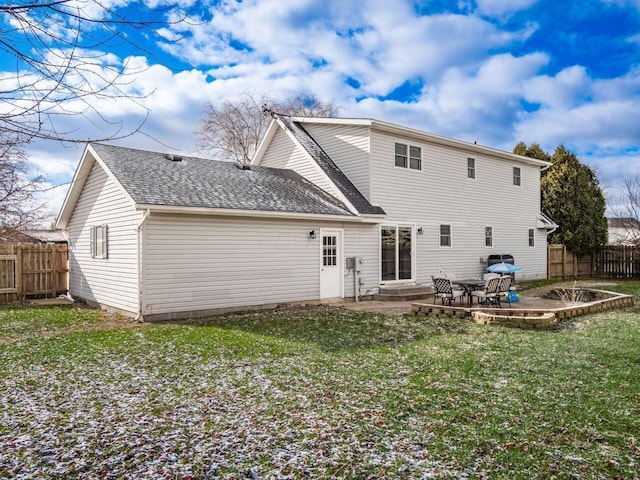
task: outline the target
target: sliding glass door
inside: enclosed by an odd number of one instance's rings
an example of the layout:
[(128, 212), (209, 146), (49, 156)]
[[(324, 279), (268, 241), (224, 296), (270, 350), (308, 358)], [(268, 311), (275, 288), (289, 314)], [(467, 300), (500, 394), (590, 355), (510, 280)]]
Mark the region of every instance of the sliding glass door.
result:
[(412, 244), (413, 226), (385, 225), (381, 227), (381, 278), (383, 282), (403, 280), (411, 280), (413, 275), (412, 268)]

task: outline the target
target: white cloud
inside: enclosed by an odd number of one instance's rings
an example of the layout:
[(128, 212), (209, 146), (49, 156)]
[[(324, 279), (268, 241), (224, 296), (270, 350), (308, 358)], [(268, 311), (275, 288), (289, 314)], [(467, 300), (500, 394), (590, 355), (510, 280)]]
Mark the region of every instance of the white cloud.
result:
[(477, 0), (477, 10), (479, 14), (498, 17), (505, 16), (521, 10), (525, 10), (535, 4), (539, 0)]
[(183, 23), (176, 27), (188, 37), (184, 42), (164, 46), (168, 50), (195, 65), (213, 65), (220, 66), (212, 74), (225, 78), (247, 72), (247, 65), (253, 65), (251, 73), (260, 76), (269, 75), (273, 78), (288, 72), (307, 73), (312, 71), (315, 64), (324, 62), (335, 76), (355, 78), (360, 84), (362, 93), (373, 95), (386, 95), (409, 78), (422, 77), (438, 79), (448, 67), (480, 61), (489, 49), (504, 47), (515, 40), (523, 40), (533, 32), (530, 26), (519, 32), (501, 31), (493, 24), (474, 16), (446, 14), (418, 17), (408, 3), (372, 1), (361, 3), (331, 1), (323, 3), (321, 9), (316, 2), (281, 2), (277, 0), (267, 0), (225, 4), (214, 10), (211, 23), (192, 26)]
[[(624, 153), (637, 144), (640, 130), (640, 68), (616, 79), (594, 80), (583, 65), (567, 67), (552, 75), (539, 73), (554, 60), (549, 52), (536, 52), (518, 55), (507, 53), (512, 45), (526, 41), (537, 26), (531, 24), (514, 33), (474, 15), (446, 14), (418, 17), (408, 2), (369, 1), (365, 2), (249, 0), (220, 2), (213, 9), (213, 19), (207, 23), (163, 31), (166, 38), (187, 34), (187, 41), (169, 44), (164, 48), (194, 65), (178, 73), (162, 65), (149, 65), (144, 57), (108, 58), (109, 65), (126, 64), (135, 75), (121, 85), (122, 93), (138, 98), (96, 98), (90, 103), (97, 113), (88, 112), (85, 117), (62, 117), (60, 128), (86, 137), (109, 136), (108, 125), (100, 124), (97, 114), (104, 115), (116, 131), (126, 132), (139, 126), (148, 107), (150, 115), (139, 134), (119, 140), (119, 144), (155, 150), (195, 151), (193, 134), (206, 102), (218, 102), (247, 92), (264, 93), (283, 98), (308, 90), (341, 106), (341, 116), (371, 117), (508, 150), (521, 140), (540, 143), (550, 151), (563, 142), (586, 162), (598, 166), (603, 178), (613, 179), (616, 172), (629, 172), (638, 168), (639, 156)], [(32, 151), (32, 164), (58, 182), (70, 178), (82, 150), (65, 150), (56, 144), (38, 144)], [(503, 16), (532, 5), (533, 1), (500, 2), (487, 0), (478, 2), (477, 11), (485, 15)], [(408, 80), (423, 86), (412, 103), (380, 99)], [(351, 76), (360, 86), (350, 87), (344, 82)], [(80, 110), (87, 105), (67, 104), (66, 108)], [(64, 196), (51, 194), (51, 203)], [(92, 67), (100, 75), (103, 64)]]
[(542, 144), (552, 144), (565, 143), (575, 149), (613, 148), (622, 149), (637, 145), (640, 134), (640, 70), (633, 71), (623, 77), (613, 79), (595, 80), (588, 77), (584, 69), (579, 66), (561, 71), (556, 77), (534, 77), (527, 85), (526, 96), (527, 100), (541, 104), (540, 110), (525, 115), (516, 128), (522, 136), (536, 141)]

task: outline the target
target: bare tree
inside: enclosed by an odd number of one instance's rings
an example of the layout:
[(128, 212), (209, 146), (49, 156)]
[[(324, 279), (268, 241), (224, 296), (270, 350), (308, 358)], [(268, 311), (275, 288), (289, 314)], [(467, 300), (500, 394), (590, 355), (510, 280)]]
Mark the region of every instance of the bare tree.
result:
[(139, 71), (124, 63), (112, 53), (115, 49), (124, 47), (133, 52), (142, 50), (135, 38), (158, 35), (161, 27), (184, 21), (187, 16), (178, 14), (179, 0), (175, 4), (159, 2), (160, 6), (153, 8), (142, 2), (130, 2), (120, 9), (121, 3), (110, 0), (11, 0), (0, 5), (0, 51), (14, 63), (0, 74), (0, 130), (27, 140), (37, 138), (70, 142), (90, 140), (77, 137), (73, 127), (65, 126), (70, 117), (80, 115), (93, 123), (98, 134), (93, 140), (118, 138), (132, 133), (141, 126), (129, 128), (105, 117), (96, 106), (97, 101), (127, 99), (139, 102), (143, 97), (130, 94), (128, 86)]
[(619, 241), (636, 245), (640, 245), (640, 174), (633, 177), (627, 177), (623, 178), (623, 187), (615, 206), (610, 209), (615, 217), (615, 226), (612, 227), (624, 230), (624, 235), (620, 235)]
[(44, 177), (38, 176), (33, 177), (29, 176), (23, 144), (20, 140), (5, 134), (0, 134), (0, 238), (4, 233), (32, 227), (41, 219), (40, 213), (43, 206), (36, 201), (36, 194), (42, 191), (44, 181)]
[(231, 160), (242, 163), (248, 163), (257, 149), (270, 121), (271, 117), (264, 115), (265, 109), (286, 115), (297, 116), (330, 117), (337, 114), (338, 108), (332, 103), (319, 100), (315, 95), (301, 94), (291, 99), (280, 101), (274, 100), (271, 96), (264, 94), (247, 94), (242, 95), (238, 100), (234, 101), (227, 100), (218, 105), (210, 104), (206, 106), (203, 118), (195, 133), (199, 149), (216, 158), (224, 160)]

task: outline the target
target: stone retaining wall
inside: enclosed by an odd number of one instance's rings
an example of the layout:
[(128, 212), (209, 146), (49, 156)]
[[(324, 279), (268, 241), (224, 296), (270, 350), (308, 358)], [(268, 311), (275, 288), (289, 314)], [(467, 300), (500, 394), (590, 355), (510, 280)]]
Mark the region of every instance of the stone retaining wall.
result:
[(560, 320), (588, 314), (600, 312), (617, 308), (634, 306), (633, 296), (592, 289), (582, 289), (596, 300), (589, 302), (559, 308), (539, 309), (497, 308), (490, 308), (474, 307), (470, 308), (420, 303), (414, 303), (412, 310), (414, 314), (431, 316), (463, 318), (469, 317), (479, 324), (496, 324), (510, 327), (528, 329), (545, 329), (554, 328)]

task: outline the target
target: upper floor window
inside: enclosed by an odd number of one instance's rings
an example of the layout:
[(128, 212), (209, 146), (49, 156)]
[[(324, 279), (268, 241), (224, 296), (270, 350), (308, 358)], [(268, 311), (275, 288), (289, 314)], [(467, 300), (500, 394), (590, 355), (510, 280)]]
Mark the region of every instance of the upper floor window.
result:
[(513, 167), (513, 185), (520, 186), (521, 184), (521, 169), (518, 167)]
[(529, 229), (528, 240), (530, 248), (535, 246), (535, 240), (534, 229)]
[(407, 168), (408, 163), (407, 148), (408, 148), (406, 144), (395, 143), (395, 166), (400, 167)]
[(440, 246), (446, 247), (450, 247), (452, 244), (452, 242), (451, 225), (440, 225)]
[(492, 227), (486, 225), (485, 230), (485, 246), (490, 247), (492, 247), (493, 241), (493, 236)]
[(410, 146), (410, 152), (409, 167), (410, 169), (421, 170), (422, 166), (421, 147)]
[(108, 225), (91, 226), (91, 258), (101, 258), (105, 259), (108, 258)]
[(468, 158), (467, 160), (468, 178), (474, 179), (476, 178), (475, 163), (475, 159), (473, 158)]
[(421, 171), (422, 165), (421, 147), (414, 146), (400, 143), (395, 143), (395, 167), (408, 168)]

